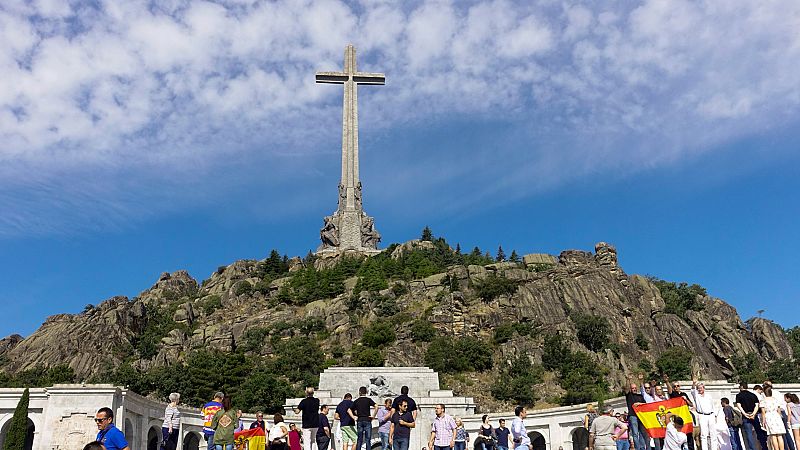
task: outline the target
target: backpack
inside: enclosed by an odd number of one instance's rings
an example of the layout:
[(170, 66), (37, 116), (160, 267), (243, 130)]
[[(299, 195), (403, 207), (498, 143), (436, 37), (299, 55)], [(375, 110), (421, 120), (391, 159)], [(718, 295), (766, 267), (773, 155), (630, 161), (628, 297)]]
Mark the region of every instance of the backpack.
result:
[(743, 418), (741, 413), (738, 409), (734, 408), (733, 409), (733, 417), (731, 423), (732, 427), (739, 427), (743, 425)]

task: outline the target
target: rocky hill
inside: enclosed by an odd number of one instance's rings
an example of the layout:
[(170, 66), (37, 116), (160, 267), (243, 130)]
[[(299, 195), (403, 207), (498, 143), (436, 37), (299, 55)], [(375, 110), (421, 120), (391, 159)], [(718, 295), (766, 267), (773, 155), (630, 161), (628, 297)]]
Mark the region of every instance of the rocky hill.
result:
[[(63, 314), (49, 317), (37, 331), (24, 339), (16, 335), (0, 340), (0, 361), (6, 382), (57, 366), (78, 380), (97, 379), (124, 366), (142, 373), (187, 363), (196, 352), (236, 353), (261, 362), (280, 355), (282, 343), (299, 336), (319, 348), (315, 370), (330, 364), (438, 365), (449, 387), (476, 398), (485, 410), (519, 398), (493, 386), (498, 382), (538, 385), (539, 393), (528, 401), (577, 401), (597, 394), (564, 395), (574, 381), (558, 355), (600, 368), (597, 373), (590, 368), (573, 376), (592, 379), (598, 389), (617, 391), (629, 373), (642, 372), (686, 374), (690, 367), (709, 379), (732, 378), (746, 370), (763, 369), (771, 362), (793, 363), (793, 345), (781, 327), (760, 317), (743, 322), (734, 308), (700, 288), (626, 274), (618, 264), (615, 247), (599, 242), (593, 252), (567, 250), (558, 255), (528, 254), (520, 261), (493, 262), (479, 251), (461, 256), (440, 239), (393, 245), (379, 256), (364, 260), (353, 257), (320, 260), (282, 257), (275, 252), (263, 261), (243, 260), (220, 268), (200, 284), (184, 271), (162, 274), (154, 285), (133, 299), (114, 297), (75, 315)], [(521, 363), (532, 378), (516, 381), (510, 366)], [(549, 388), (545, 381), (555, 380), (562, 388)], [(298, 386), (302, 379), (289, 377)]]

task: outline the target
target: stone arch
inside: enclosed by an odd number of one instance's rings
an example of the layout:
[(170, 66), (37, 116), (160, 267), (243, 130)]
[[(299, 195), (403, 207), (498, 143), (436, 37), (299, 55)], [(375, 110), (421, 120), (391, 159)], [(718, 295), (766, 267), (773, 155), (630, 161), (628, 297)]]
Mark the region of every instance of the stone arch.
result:
[(577, 427), (570, 433), (572, 438), (572, 446), (573, 450), (584, 450), (588, 447), (588, 443), (589, 433), (585, 428), (581, 427)]
[(146, 446), (147, 450), (159, 450), (159, 444), (161, 440), (161, 429), (154, 426), (151, 426), (148, 431), (147, 436), (147, 442)]
[(531, 450), (546, 450), (547, 446), (546, 440), (542, 434), (536, 431), (532, 431), (527, 434), (531, 441)]
[(195, 432), (188, 432), (184, 435), (183, 442), (183, 450), (199, 450), (200, 443), (201, 441), (201, 437), (199, 433)]
[(124, 422), (123, 433), (125, 435), (126, 439), (130, 439), (134, 434), (135, 433), (132, 421), (131, 422), (130, 418), (125, 418)]
[[(34, 421), (29, 417), (27, 418), (26, 433), (26, 437), (23, 449), (26, 450), (31, 450), (33, 447), (33, 443), (36, 431), (36, 427)], [(11, 416), (9, 419), (5, 421), (0, 429), (0, 448), (3, 448), (5, 445), (5, 440), (11, 421)]]

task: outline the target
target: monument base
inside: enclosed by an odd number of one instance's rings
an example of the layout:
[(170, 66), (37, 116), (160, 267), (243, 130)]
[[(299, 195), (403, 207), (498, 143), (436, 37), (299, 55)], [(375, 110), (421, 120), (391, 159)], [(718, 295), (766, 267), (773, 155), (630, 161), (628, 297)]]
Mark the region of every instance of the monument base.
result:
[(344, 208), (336, 211), (333, 215), (325, 217), (325, 225), (320, 231), (322, 243), (315, 253), (319, 258), (327, 255), (336, 256), (351, 252), (355, 254), (372, 256), (381, 252), (376, 248), (381, 238), (374, 226), (374, 219), (366, 214), (362, 209), (354, 208)]

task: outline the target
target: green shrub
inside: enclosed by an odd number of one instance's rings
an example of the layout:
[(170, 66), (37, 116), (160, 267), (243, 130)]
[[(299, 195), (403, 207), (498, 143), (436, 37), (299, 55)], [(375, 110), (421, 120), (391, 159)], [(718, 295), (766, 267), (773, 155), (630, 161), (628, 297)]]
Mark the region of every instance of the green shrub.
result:
[(766, 378), (776, 383), (800, 383), (800, 365), (796, 360), (788, 359), (776, 359), (778, 360), (771, 361), (766, 372)]
[(271, 281), (268, 279), (263, 279), (259, 281), (253, 286), (253, 290), (262, 294), (267, 295), (271, 290)]
[(253, 286), (246, 280), (242, 280), (236, 284), (234, 291), (235, 296), (247, 295), (251, 294), (253, 290)]
[(667, 350), (658, 357), (655, 364), (659, 374), (666, 374), (673, 380), (687, 379), (691, 378), (691, 370), (692, 354), (687, 350), (682, 348), (674, 347)]
[(212, 295), (207, 297), (206, 297), (200, 306), (200, 310), (201, 309), (205, 315), (209, 315), (218, 309), (222, 307), (221, 297), (218, 295)]
[(538, 397), (535, 391), (535, 385), (543, 382), (544, 368), (540, 365), (532, 365), (529, 359), (525, 354), (514, 359), (509, 367), (505, 368), (493, 384), (491, 388), (491, 392), (492, 396), (499, 400), (511, 400), (520, 405), (532, 406)]
[(242, 350), (252, 352), (259, 352), (263, 345), (265, 340), (269, 333), (268, 329), (264, 327), (251, 327), (244, 332), (242, 340)]
[(509, 341), (512, 339), (514, 332), (514, 328), (513, 324), (502, 324), (502, 325), (495, 327), (493, 339), (496, 344), (501, 344)]
[(236, 405), (244, 411), (252, 412), (261, 411), (270, 414), (283, 412), (283, 403), (288, 398), (300, 397), (301, 393), (286, 380), (275, 375), (261, 370), (255, 370), (252, 374), (245, 379), (240, 386), (233, 401)]
[(483, 371), (491, 368), (493, 364), (492, 358), (493, 348), (485, 341), (471, 337), (457, 338), (445, 337), (440, 337), (433, 340), (426, 351), (425, 360), (426, 365), (441, 373), (455, 373), (467, 371)]
[(708, 294), (706, 289), (697, 284), (688, 285), (684, 282), (678, 283), (661, 280), (650, 276), (649, 280), (655, 284), (665, 302), (665, 312), (678, 315), (680, 317), (685, 318), (688, 310), (701, 311), (704, 307), (700, 299)]
[(645, 336), (641, 333), (637, 333), (636, 337), (635, 338), (635, 342), (636, 344), (640, 350), (645, 351), (649, 350), (649, 342)]
[(733, 380), (737, 382), (745, 382), (749, 383), (756, 382), (760, 382), (764, 380), (766, 376), (761, 366), (760, 360), (757, 354), (753, 353), (747, 353), (744, 357), (734, 356), (732, 359), (732, 364), (734, 368)]
[(483, 300), (487, 302), (492, 300), (501, 295), (512, 295), (516, 292), (519, 282), (514, 280), (509, 279), (502, 276), (498, 276), (494, 274), (489, 274), (484, 280), (478, 281), (475, 284), (476, 295)]
[(542, 360), (543, 366), (548, 370), (558, 370), (562, 364), (564, 355), (565, 355), (571, 352), (570, 348), (564, 341), (563, 337), (558, 334), (551, 334), (546, 336), (544, 340)]
[(375, 313), (379, 316), (384, 317), (388, 317), (393, 316), (399, 312), (399, 308), (395, 299), (389, 296), (379, 296), (375, 304)]
[(385, 362), (385, 356), (381, 350), (374, 348), (357, 346), (353, 348), (352, 361), (351, 359), (353, 365), (359, 367), (382, 367)]
[(275, 346), (276, 356), (274, 363), (274, 373), (279, 373), (283, 374), (291, 381), (297, 382), (308, 379), (311, 377), (318, 376), (321, 371), (325, 356), (318, 344), (315, 340), (302, 336), (296, 336), (280, 342)]
[(609, 346), (610, 340), (610, 326), (606, 318), (583, 313), (575, 312), (570, 317), (576, 328), (578, 341), (591, 351), (596, 352), (603, 350)]
[(400, 282), (396, 282), (391, 286), (392, 292), (393, 292), (395, 296), (399, 297), (408, 293), (409, 292), (408, 288), (405, 284)]
[(388, 345), (392, 343), (396, 340), (394, 325), (386, 321), (376, 321), (371, 324), (365, 329), (361, 340), (364, 345), (371, 348), (380, 348)]
[(413, 322), (410, 330), (412, 339), (412, 340), (416, 342), (430, 342), (436, 335), (436, 328), (427, 320), (420, 319)]

